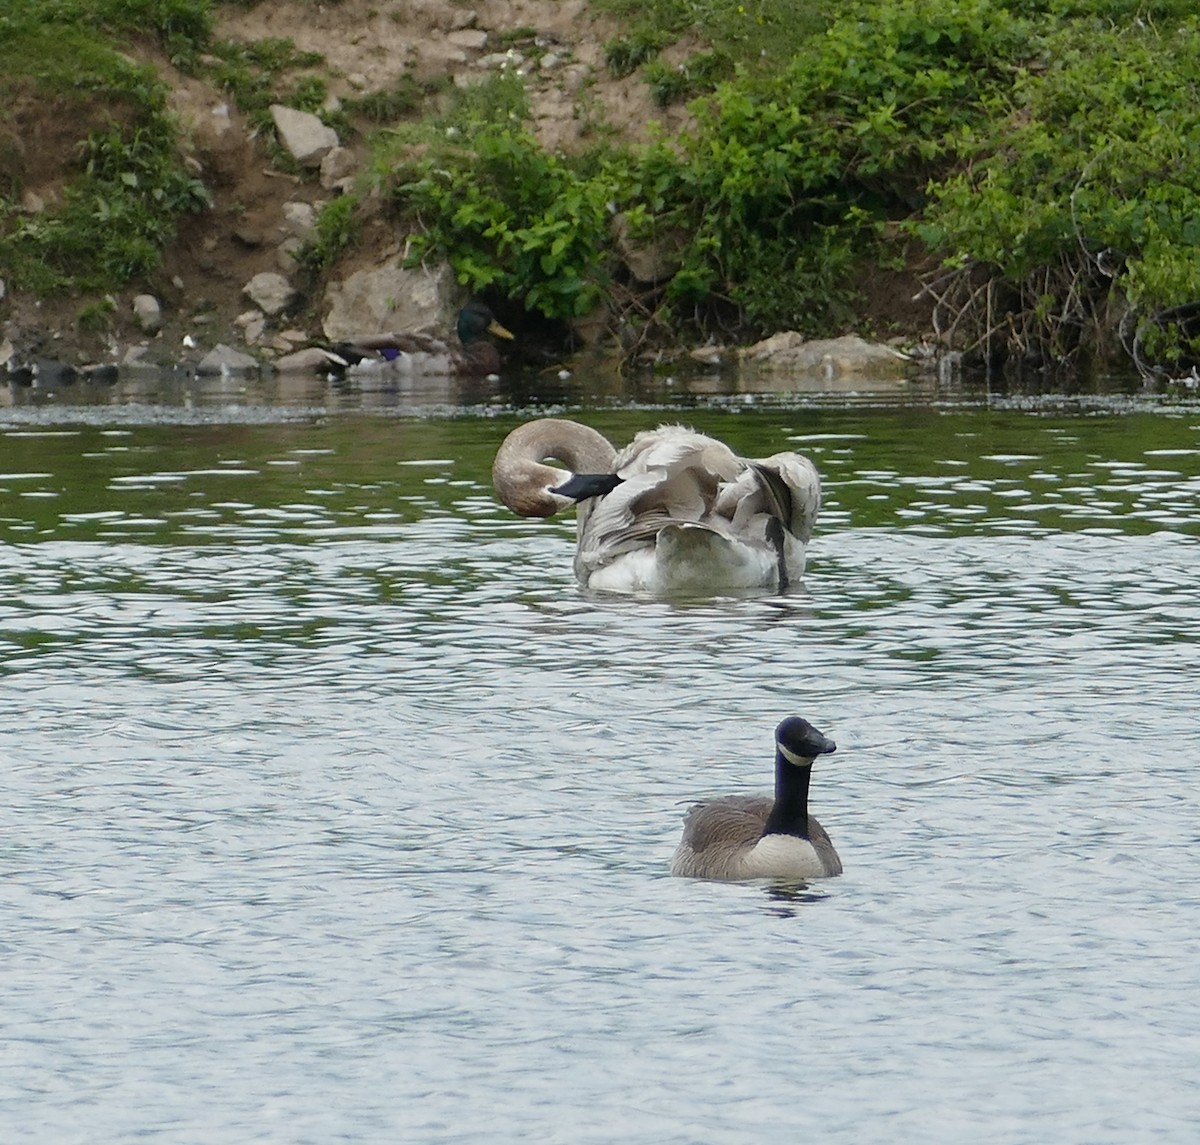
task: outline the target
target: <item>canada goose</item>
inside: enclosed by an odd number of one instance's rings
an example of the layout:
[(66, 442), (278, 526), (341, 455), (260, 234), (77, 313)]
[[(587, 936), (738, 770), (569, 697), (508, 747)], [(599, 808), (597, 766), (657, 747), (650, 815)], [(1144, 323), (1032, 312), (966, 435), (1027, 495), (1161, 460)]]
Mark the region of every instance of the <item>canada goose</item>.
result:
[[(660, 593), (749, 589), (785, 590), (803, 574), (807, 544), (820, 505), (820, 478), (812, 462), (796, 453), (779, 453), (759, 461), (740, 458), (720, 441), (677, 425), (638, 433), (620, 453), (597, 431), (570, 420), (546, 418), (524, 424), (510, 433), (498, 450), (493, 467), (493, 484), (503, 503), (520, 515), (546, 517), (577, 504), (576, 577), (587, 588), (606, 591)], [(569, 474), (544, 463), (551, 458), (566, 464)]]
[(775, 797), (729, 796), (694, 805), (685, 817), (683, 835), (671, 862), (672, 875), (730, 881), (758, 878), (808, 879), (842, 874), (842, 864), (823, 826), (808, 811), (808, 790), (814, 757), (836, 751), (836, 745), (801, 717), (790, 717), (779, 723), (775, 733)]
[(488, 335), (510, 340), (515, 336), (499, 323), (486, 305), (474, 300), (461, 309), (456, 319), (456, 332), (462, 348), (455, 350), (443, 341), (428, 335), (411, 333), (383, 333), (352, 336), (330, 346), (310, 347), (278, 360), (274, 367), (281, 372), (311, 370), (358, 374), (388, 371), (402, 374), (482, 376), (499, 372), (502, 363), (497, 347)]

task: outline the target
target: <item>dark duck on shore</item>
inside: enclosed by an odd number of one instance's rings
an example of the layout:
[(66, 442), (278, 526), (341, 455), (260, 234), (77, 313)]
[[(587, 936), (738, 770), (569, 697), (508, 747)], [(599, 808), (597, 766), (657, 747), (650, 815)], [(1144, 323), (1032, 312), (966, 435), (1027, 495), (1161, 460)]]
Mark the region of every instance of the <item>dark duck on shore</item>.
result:
[(775, 797), (730, 795), (694, 805), (686, 815), (683, 836), (672, 858), (671, 873), (679, 876), (731, 881), (765, 878), (800, 880), (841, 875), (842, 863), (822, 825), (808, 811), (808, 795), (812, 766), (817, 756), (834, 752), (837, 746), (804, 719), (790, 716), (778, 725), (775, 735)]
[(514, 335), (498, 322), (489, 307), (479, 301), (471, 301), (459, 311), (456, 324), (459, 347), (453, 347), (431, 335), (391, 332), (351, 336), (330, 346), (314, 347), (299, 351), (277, 361), (274, 367), (282, 372), (312, 370), (354, 374), (367, 374), (386, 371), (398, 374), (484, 376), (500, 372), (502, 361), (494, 337), (512, 341)]

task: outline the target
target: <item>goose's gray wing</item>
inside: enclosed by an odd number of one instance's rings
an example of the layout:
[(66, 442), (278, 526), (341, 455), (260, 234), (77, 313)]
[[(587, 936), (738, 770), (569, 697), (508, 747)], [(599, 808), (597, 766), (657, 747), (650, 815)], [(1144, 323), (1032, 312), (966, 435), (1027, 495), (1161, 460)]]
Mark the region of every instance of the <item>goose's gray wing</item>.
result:
[(753, 845), (760, 838), (774, 803), (773, 798), (758, 796), (727, 796), (722, 798), (693, 805), (685, 816), (682, 844), (699, 853), (711, 847), (740, 848)]
[(816, 818), (811, 815), (808, 818), (808, 825), (809, 839), (814, 849), (821, 859), (827, 875), (831, 876), (842, 874), (843, 868), (840, 859), (826, 831)]

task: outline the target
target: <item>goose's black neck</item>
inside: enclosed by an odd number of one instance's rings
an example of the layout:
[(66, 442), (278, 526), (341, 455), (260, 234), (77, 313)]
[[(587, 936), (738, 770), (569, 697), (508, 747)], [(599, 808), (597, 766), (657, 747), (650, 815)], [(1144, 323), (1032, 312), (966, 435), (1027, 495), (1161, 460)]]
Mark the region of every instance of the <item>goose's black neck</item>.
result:
[(775, 802), (764, 828), (763, 835), (776, 834), (792, 835), (804, 839), (809, 838), (808, 823), (808, 797), (811, 774), (811, 762), (806, 766), (799, 766), (788, 761), (777, 746), (775, 764)]

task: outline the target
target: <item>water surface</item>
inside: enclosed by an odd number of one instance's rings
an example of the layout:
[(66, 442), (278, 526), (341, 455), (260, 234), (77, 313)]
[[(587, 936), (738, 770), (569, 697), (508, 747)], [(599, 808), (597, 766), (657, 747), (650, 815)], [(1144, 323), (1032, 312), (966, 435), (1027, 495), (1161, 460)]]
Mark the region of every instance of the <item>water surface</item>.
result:
[[(573, 523), (517, 521), (493, 500), (487, 471), (498, 440), (520, 419), (485, 402), (434, 415), (300, 403), (261, 419), (239, 400), (153, 409), (33, 402), (0, 416), (0, 751), (8, 776), (0, 851), (6, 899), (0, 1128), (9, 1141), (330, 1142), (791, 1142), (818, 1133), (829, 1142), (1191, 1141), (1200, 1112), (1196, 682), (1200, 672), (1200, 412), (1185, 406), (803, 404), (690, 403), (685, 419), (753, 456), (796, 447), (818, 462), (827, 492), (803, 591), (781, 598), (657, 602), (583, 596), (571, 580)], [(846, 875), (803, 888), (676, 881), (665, 872), (689, 799), (768, 786), (773, 724), (803, 714), (839, 743), (814, 776), (814, 807), (840, 850)], [(671, 411), (596, 407), (576, 414), (620, 441)]]

